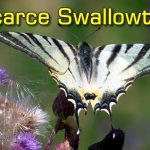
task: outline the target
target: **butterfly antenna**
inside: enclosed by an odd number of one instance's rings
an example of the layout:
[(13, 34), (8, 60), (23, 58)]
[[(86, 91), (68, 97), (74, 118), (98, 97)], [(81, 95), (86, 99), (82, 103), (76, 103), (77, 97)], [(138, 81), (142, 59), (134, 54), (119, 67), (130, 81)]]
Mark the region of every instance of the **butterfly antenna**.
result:
[(98, 28), (91, 33), (83, 37), (85, 38), (82, 39), (87, 39), (91, 37), (93, 35), (102, 28), (101, 27), (100, 25)]
[[(77, 40), (78, 44), (79, 43), (79, 39), (78, 36), (77, 36), (73, 33), (70, 34)], [(66, 30), (62, 25), (58, 23), (58, 26), (62, 28), (62, 29), (66, 31)]]

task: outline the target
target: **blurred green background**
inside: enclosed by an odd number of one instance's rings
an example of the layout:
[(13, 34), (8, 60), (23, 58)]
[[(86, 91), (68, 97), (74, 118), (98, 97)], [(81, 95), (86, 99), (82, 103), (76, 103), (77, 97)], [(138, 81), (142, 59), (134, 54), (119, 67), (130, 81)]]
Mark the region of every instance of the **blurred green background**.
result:
[[(17, 12), (22, 11), (27, 12), (32, 11), (37, 12), (48, 11), (51, 15), (52, 21), (49, 26), (43, 27), (39, 25), (32, 27), (27, 25), (23, 22), (21, 26), (16, 26), (10, 27), (2, 25), (0, 27), (0, 31), (9, 31), (28, 32), (45, 35), (66, 41), (76, 45), (77, 43), (76, 39), (71, 35), (74, 34), (78, 37), (79, 41), (84, 40), (94, 46), (113, 43), (117, 44), (122, 43), (150, 43), (150, 28), (143, 25), (139, 26), (129, 26), (125, 25), (120, 27), (112, 26), (103, 27), (102, 29), (86, 40), (84, 37), (94, 31), (96, 27), (90, 25), (86, 26), (77, 26), (73, 25), (65, 28), (67, 30), (64, 30), (57, 25), (58, 15), (58, 9), (61, 7), (70, 7), (76, 12), (89, 12), (96, 11), (101, 12), (103, 7), (111, 7), (116, 13), (117, 11), (124, 12), (140, 12), (144, 10), (150, 10), (150, 0), (136, 1), (132, 1), (128, 0), (124, 1), (116, 0), (104, 0), (106, 1), (98, 0), (54, 0), (56, 1), (48, 0), (6, 0), (4, 1), (0, 1), (0, 12), (7, 12), (5, 11)], [(128, 91), (127, 94), (121, 97), (119, 103), (113, 107), (113, 121), (114, 127), (123, 129), (126, 135), (125, 140), (124, 150), (150, 150), (150, 81), (150, 77), (148, 76), (138, 80)], [(38, 62), (23, 54), (3, 44), (0, 44), (0, 67), (3, 67), (7, 69), (11, 77), (21, 83), (26, 85), (40, 100), (41, 105), (50, 113), (51, 119), (51, 126), (53, 127), (56, 121), (56, 118), (52, 112), (51, 107), (54, 99), (59, 91), (56, 84), (49, 75), (46, 68)], [(110, 120), (107, 114), (103, 112), (99, 112), (94, 115), (92, 111), (88, 111), (86, 117), (82, 112), (80, 116), (80, 122), (82, 131), (80, 141), (80, 150), (86, 150), (89, 145), (101, 140), (110, 129)], [(63, 132), (58, 134), (57, 138), (54, 143), (57, 143), (63, 139)], [(46, 137), (44, 141), (46, 144)], [(51, 129), (48, 134), (49, 136)]]

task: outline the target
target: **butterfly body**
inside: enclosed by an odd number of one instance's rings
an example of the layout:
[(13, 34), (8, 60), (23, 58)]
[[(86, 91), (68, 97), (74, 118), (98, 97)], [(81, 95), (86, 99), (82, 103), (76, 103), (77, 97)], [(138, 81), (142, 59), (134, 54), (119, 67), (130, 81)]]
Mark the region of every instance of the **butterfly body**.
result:
[(79, 44), (78, 49), (79, 53), (78, 51), (78, 55), (80, 59), (80, 64), (82, 65), (80, 65), (85, 74), (87, 78), (88, 82), (90, 82), (91, 77), (92, 73), (93, 59), (92, 61), (93, 56), (92, 49), (87, 43), (83, 42), (84, 43)]
[(0, 41), (5, 43), (17, 49), (38, 60), (42, 63), (47, 67), (52, 77), (57, 83), (60, 89), (64, 91), (66, 96), (68, 100), (73, 102), (76, 110), (82, 109), (86, 109), (90, 102), (94, 111), (100, 110), (104, 110), (110, 114), (112, 105), (117, 103), (119, 97), (127, 91), (127, 90), (132, 84), (134, 80), (142, 76), (150, 73), (150, 44), (113, 44), (100, 46), (93, 48), (88, 44), (84, 42), (80, 43), (77, 47), (73, 45), (63, 41), (48, 37), (29, 33), (11, 32), (4, 32), (0, 34)]

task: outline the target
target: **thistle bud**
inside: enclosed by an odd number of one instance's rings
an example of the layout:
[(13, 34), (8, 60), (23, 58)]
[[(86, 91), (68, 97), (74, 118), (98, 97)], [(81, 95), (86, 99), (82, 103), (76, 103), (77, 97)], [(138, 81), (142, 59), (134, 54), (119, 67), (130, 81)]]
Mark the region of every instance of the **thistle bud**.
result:
[(20, 133), (16, 138), (10, 149), (11, 150), (40, 150), (42, 149), (42, 145), (36, 138), (33, 134), (29, 133)]
[(53, 104), (53, 108), (52, 106), (53, 111), (58, 118), (65, 120), (68, 116), (72, 116), (74, 113), (74, 107), (73, 103), (67, 100), (67, 97), (66, 97), (64, 92), (62, 91), (61, 91), (56, 98)]

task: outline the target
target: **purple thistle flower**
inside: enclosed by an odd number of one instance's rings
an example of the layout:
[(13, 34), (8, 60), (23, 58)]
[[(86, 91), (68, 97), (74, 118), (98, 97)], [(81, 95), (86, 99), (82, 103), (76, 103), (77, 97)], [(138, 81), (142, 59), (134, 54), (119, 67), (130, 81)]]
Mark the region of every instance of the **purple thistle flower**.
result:
[(9, 150), (41, 150), (42, 148), (42, 147), (41, 143), (37, 140), (35, 136), (30, 133), (20, 133), (16, 138), (15, 143), (11, 149)]
[(25, 149), (18, 145), (15, 146), (9, 149), (12, 150), (25, 150)]
[(2, 68), (0, 68), (0, 85), (4, 85), (8, 83), (10, 80), (9, 76), (6, 70)]

